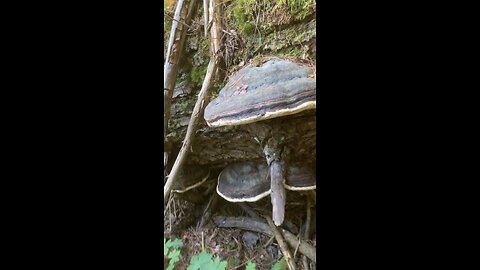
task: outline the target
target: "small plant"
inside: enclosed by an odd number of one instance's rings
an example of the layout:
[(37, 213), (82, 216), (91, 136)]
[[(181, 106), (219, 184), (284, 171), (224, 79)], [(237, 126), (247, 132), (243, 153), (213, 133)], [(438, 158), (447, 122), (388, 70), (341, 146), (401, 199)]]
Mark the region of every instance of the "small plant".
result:
[[(284, 257), (282, 257), (282, 259), (278, 261), (272, 266), (271, 270), (287, 270), (288, 268)], [(255, 263), (250, 261), (251, 262), (248, 262), (245, 269), (248, 270), (256, 270), (256, 265)]]
[(248, 264), (246, 266), (246, 270), (255, 270), (256, 268), (256, 264), (252, 262), (248, 262)]
[(288, 268), (287, 264), (284, 257), (282, 257), (282, 259), (278, 261), (273, 265), (271, 270), (287, 270)]
[(173, 270), (174, 268), (175, 263), (179, 260), (180, 255), (180, 251), (179, 248), (184, 245), (180, 239), (170, 240), (167, 241), (164, 237), (164, 256), (166, 256), (170, 259), (168, 267), (165, 269), (169, 270)]
[(214, 261), (212, 257), (213, 256), (212, 254), (205, 252), (207, 251), (202, 251), (202, 252), (197, 255), (196, 255), (191, 258), (190, 264), (187, 269), (188, 270), (222, 270), (226, 269), (227, 263), (227, 261), (220, 261), (219, 257), (216, 257)]
[[(191, 257), (190, 263), (186, 270), (225, 270), (227, 266), (227, 260), (222, 261), (218, 256), (213, 259), (213, 255), (204, 250), (198, 254)], [(180, 258), (180, 247), (184, 246), (180, 239), (168, 240), (164, 238), (164, 254), (169, 260), (167, 270), (173, 270), (176, 263)], [(272, 266), (271, 270), (287, 270), (288, 268), (284, 257), (278, 261)], [(256, 270), (256, 264), (250, 260), (246, 265), (246, 270)], [(229, 260), (233, 258), (232, 256)]]

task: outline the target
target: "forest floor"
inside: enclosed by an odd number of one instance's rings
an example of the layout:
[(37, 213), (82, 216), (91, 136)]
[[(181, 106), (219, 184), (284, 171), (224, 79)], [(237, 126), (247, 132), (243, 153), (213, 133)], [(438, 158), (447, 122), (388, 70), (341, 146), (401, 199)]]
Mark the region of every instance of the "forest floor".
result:
[[(246, 263), (253, 262), (258, 270), (269, 269), (283, 257), (281, 250), (272, 236), (261, 233), (234, 228), (220, 228), (215, 225), (214, 220), (218, 216), (236, 217), (249, 216), (238, 204), (228, 202), (219, 197), (216, 209), (212, 218), (202, 227), (198, 226), (203, 214), (205, 204), (193, 204), (174, 195), (165, 211), (164, 220), (164, 239), (180, 239), (184, 245), (180, 248), (180, 259), (175, 265), (175, 269), (187, 269), (192, 257), (204, 250), (223, 261), (227, 261), (227, 269), (245, 269)], [(281, 226), (299, 237), (305, 226), (306, 214), (306, 195), (293, 192), (289, 192), (286, 208), (286, 222), (289, 226)], [(268, 215), (271, 208), (269, 196), (257, 202), (247, 204), (261, 216)], [(316, 247), (315, 205), (311, 206), (311, 235), (308, 243)], [(298, 250), (289, 248), (296, 261), (297, 269), (303, 269), (302, 256)], [(315, 264), (309, 260), (310, 269), (315, 269)], [(167, 259), (164, 263), (168, 266)]]

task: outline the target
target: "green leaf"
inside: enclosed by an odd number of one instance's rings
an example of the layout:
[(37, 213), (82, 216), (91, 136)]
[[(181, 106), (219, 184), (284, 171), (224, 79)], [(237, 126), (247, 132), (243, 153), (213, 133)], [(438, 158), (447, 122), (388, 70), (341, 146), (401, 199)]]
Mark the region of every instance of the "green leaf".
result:
[(173, 270), (174, 266), (174, 265), (179, 259), (180, 254), (180, 250), (176, 249), (173, 250), (173, 251), (168, 254), (168, 258), (170, 258), (169, 266), (168, 266), (167, 270)]
[(246, 270), (255, 270), (256, 268), (256, 264), (252, 262), (248, 262), (248, 264), (246, 266)]
[(227, 265), (227, 261), (220, 261), (220, 258), (218, 257), (217, 256), (213, 262), (212, 266), (207, 269), (212, 270), (225, 270)]
[(207, 269), (206, 266), (212, 262), (212, 254), (210, 254), (204, 251), (203, 251), (199, 254), (194, 256), (193, 255), (191, 259), (190, 264), (187, 269), (188, 270), (202, 270)]
[(216, 257), (214, 261), (213, 259), (213, 255), (204, 251), (203, 251), (197, 255), (192, 256), (190, 263), (190, 264), (187, 269), (188, 270), (225, 270), (227, 266), (227, 261), (221, 261), (219, 257)]
[(278, 261), (272, 266), (271, 270), (286, 270), (288, 269), (287, 264), (284, 257), (282, 257), (282, 259)]
[(165, 237), (164, 240), (164, 246), (168, 248), (172, 247), (173, 248), (177, 248), (183, 246), (183, 244), (181, 240), (179, 239), (169, 240), (165, 242)]

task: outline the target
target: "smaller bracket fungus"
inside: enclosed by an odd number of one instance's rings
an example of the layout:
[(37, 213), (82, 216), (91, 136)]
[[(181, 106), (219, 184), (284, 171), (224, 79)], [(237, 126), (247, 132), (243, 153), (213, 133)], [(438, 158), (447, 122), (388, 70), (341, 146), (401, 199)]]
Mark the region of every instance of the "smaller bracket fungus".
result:
[(289, 190), (296, 191), (301, 191), (312, 190), (316, 189), (316, 176), (314, 172), (310, 168), (303, 166), (301, 167), (295, 166), (288, 167), (287, 178), (284, 184), (285, 188)]
[(270, 193), (270, 180), (268, 166), (263, 162), (246, 161), (229, 165), (220, 173), (218, 178), (217, 193), (226, 200), (232, 202), (255, 202), (269, 195)]
[[(273, 191), (271, 188), (270, 169), (263, 161), (245, 161), (243, 162), (235, 163), (228, 166), (220, 173), (218, 178), (217, 193), (226, 200), (232, 202), (255, 202), (269, 195), (273, 195)], [(316, 189), (316, 177), (314, 171), (308, 167), (304, 166), (288, 166), (285, 181), (279, 184), (287, 189), (294, 191), (304, 191)], [(275, 209), (271, 214), (275, 216)]]

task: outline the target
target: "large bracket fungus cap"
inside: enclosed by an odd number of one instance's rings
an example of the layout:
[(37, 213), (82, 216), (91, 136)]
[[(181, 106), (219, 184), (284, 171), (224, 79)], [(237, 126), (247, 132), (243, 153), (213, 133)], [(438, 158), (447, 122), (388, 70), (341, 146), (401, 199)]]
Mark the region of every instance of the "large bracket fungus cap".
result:
[(268, 61), (258, 68), (250, 65), (242, 69), (230, 78), (226, 86), (220, 91), (219, 96), (210, 102), (205, 109), (204, 118), (209, 126), (240, 125), (297, 113), (306, 110), (316, 108), (316, 79), (308, 77), (314, 72), (311, 68), (290, 61), (278, 59)]
[(269, 195), (270, 193), (270, 178), (268, 172), (268, 166), (263, 162), (246, 161), (229, 165), (221, 172), (218, 178), (217, 193), (226, 200), (232, 202), (252, 202), (257, 201)]

